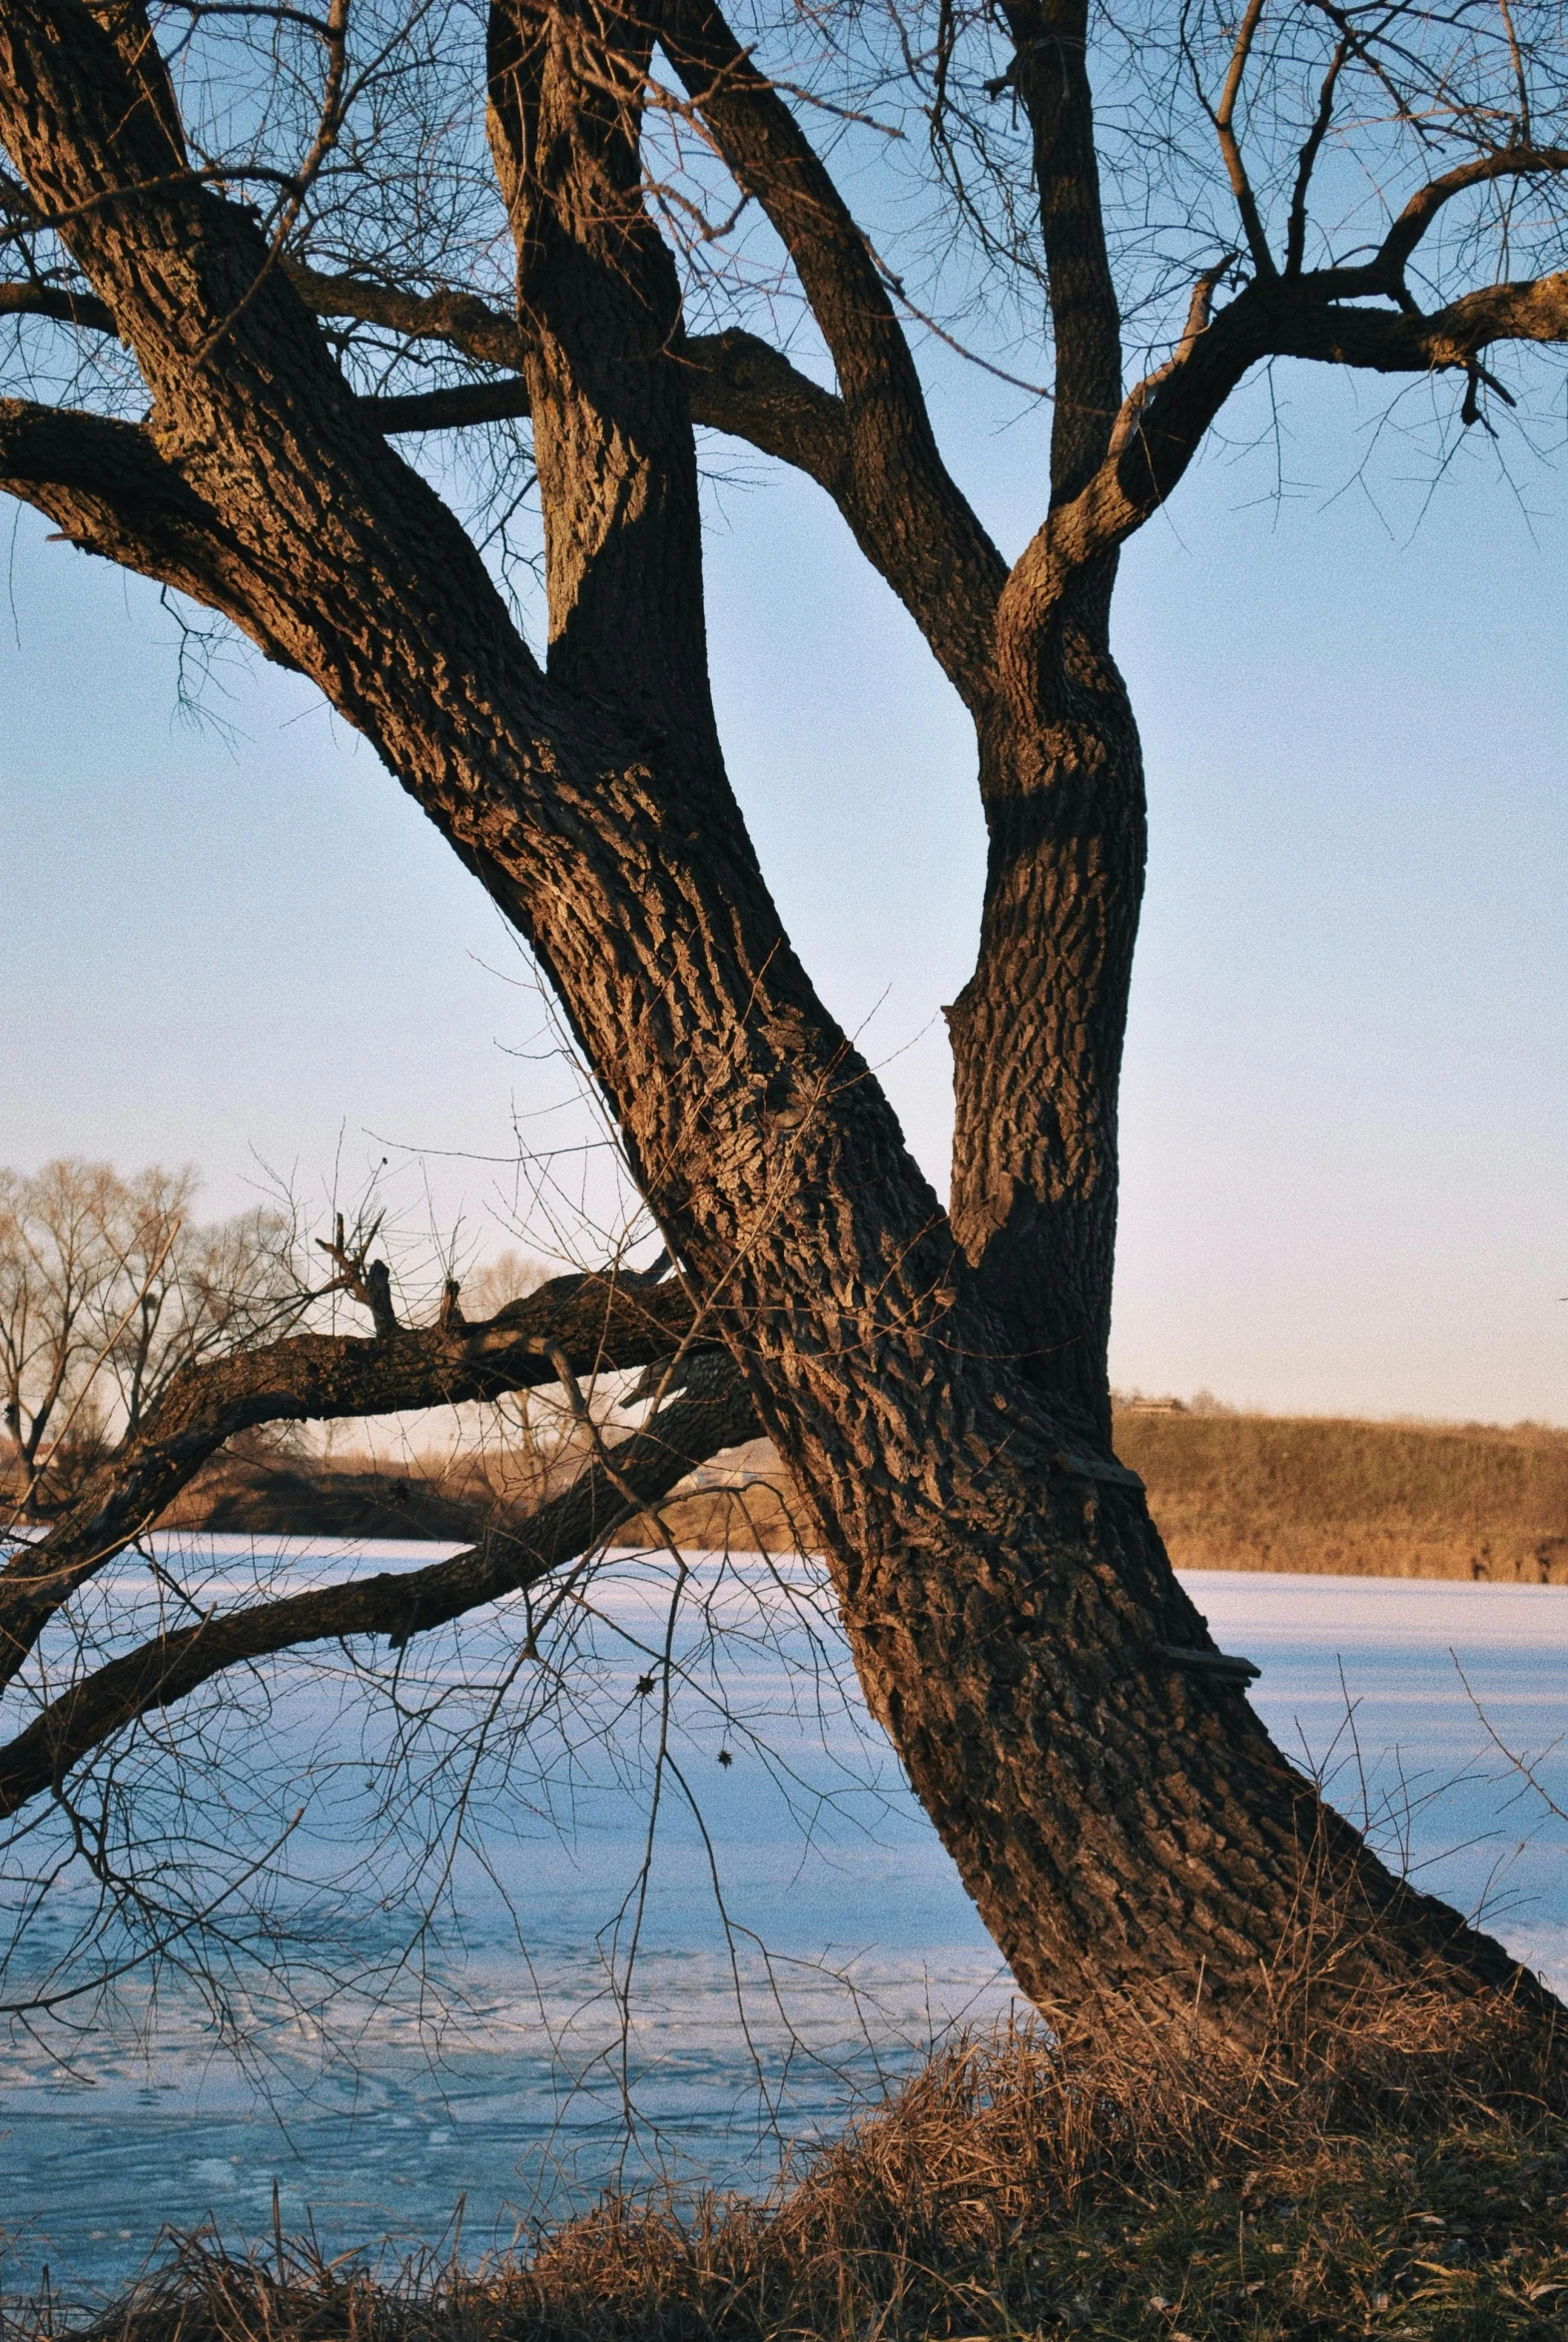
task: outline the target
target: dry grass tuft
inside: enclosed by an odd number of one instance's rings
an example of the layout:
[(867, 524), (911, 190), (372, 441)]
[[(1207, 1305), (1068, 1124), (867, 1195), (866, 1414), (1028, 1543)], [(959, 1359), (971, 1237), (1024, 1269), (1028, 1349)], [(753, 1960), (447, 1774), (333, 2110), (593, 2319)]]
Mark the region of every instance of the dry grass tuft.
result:
[(365, 2264), (329, 2266), (294, 2247), (235, 2259), (206, 2237), (191, 2238), (93, 2330), (93, 2342), (925, 2342), (925, 2338), (1046, 2336), (1069, 2331), (1116, 2342), (1376, 2335), (1441, 2342), (1562, 2342), (1568, 2298), (1568, 2134), (1561, 2064), (1539, 2030), (1494, 2003), (1470, 2013), (1408, 1993), (1353, 2022), (1286, 2027), (1265, 2047), (1243, 2052), (1162, 2037), (1122, 2021), (1023, 2023), (946, 2047), (839, 2140), (800, 2159), (765, 2200), (707, 2197), (689, 2205), (615, 2197), (538, 2239), (532, 2253), (469, 2270), (417, 2260), (389, 2276)]

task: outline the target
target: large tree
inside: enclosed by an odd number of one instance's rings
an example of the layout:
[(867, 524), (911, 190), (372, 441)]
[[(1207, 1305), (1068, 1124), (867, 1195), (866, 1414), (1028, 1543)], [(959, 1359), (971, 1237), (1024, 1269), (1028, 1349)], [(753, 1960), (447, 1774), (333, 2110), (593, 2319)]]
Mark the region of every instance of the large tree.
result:
[[(702, 1455), (761, 1422), (821, 1521), (838, 1609), (866, 1693), (1022, 1986), (1043, 2003), (1094, 1985), (1246, 2031), (1291, 1963), (1310, 1956), (1336, 1995), (1379, 1980), (1536, 1993), (1497, 1946), (1392, 1878), (1275, 1749), (1169, 1565), (1139, 1483), (1113, 1456), (1107, 1354), (1117, 1200), (1117, 1087), (1146, 852), (1139, 733), (1108, 637), (1119, 549), (1173, 493), (1230, 395), (1256, 368), (1294, 360), (1451, 384), (1459, 420), (1485, 422), (1505, 345), (1568, 341), (1568, 275), (1509, 275), (1556, 252), (1563, 53), (1549, 6), (1298, 0), (1102, 13), (1074, 0), (724, 18), (708, 0), (492, 0), (479, 42), (464, 11), (215, 7), (186, 0), (0, 0), (8, 309), (35, 377), (61, 367), (39, 337), (72, 337), (68, 397), (0, 404), (0, 481), (77, 544), (169, 585), (314, 682), (413, 797), (537, 956), (611, 1114), (675, 1274), (577, 1280), (470, 1327), (455, 1295), (423, 1330), (400, 1325), (377, 1262), (339, 1248), (377, 1330), (358, 1340), (316, 1333), (189, 1368), (101, 1475), (0, 1580), (10, 1678), (55, 1617), (227, 1435), (267, 1417), (363, 1413), (675, 1357), (654, 1422), (537, 1522), (452, 1563), (203, 1619), (83, 1675), (0, 1753), (4, 1806), (15, 1813), (109, 1735), (233, 1665), (325, 1634), (408, 1633), (533, 1580)], [(697, 428), (739, 438), (815, 480), (915, 621), (973, 719), (990, 849), (976, 968), (949, 1015), (958, 1116), (946, 1208), (911, 1159), (888, 1101), (792, 951), (727, 779), (706, 666)], [(869, 189), (879, 103), (922, 129), (938, 228), (968, 291), (1044, 287), (1032, 376), (1050, 369), (1054, 425), (1038, 530), (1010, 567), (956, 484), (935, 437), (906, 324), (915, 306), (823, 159), (836, 147)], [(454, 508), (392, 441), (525, 417), (542, 516), (548, 645), (535, 651)], [(759, 288), (802, 300), (832, 387), (758, 333)], [(515, 260), (514, 299), (494, 299), (482, 258), (503, 229)], [(1129, 387), (1122, 316), (1134, 303), (1155, 356)], [(720, 267), (727, 213), (766, 227)]]

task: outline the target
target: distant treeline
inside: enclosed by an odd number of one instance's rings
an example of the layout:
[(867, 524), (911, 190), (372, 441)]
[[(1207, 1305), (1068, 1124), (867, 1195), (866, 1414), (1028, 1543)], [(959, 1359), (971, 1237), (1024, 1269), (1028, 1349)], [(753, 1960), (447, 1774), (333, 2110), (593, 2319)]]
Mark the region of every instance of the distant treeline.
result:
[[(1315, 1418), (1281, 1418), (1133, 1407), (1116, 1417), (1117, 1452), (1143, 1479), (1176, 1567), (1568, 1584), (1568, 1432), (1544, 1427), (1433, 1426)], [(216, 1529), (450, 1538), (477, 1534), (495, 1514), (495, 1496), (483, 1476), (460, 1465), (380, 1467), (346, 1462), (328, 1468), (299, 1456), (229, 1460), (191, 1494), (182, 1517)], [(812, 1540), (811, 1524), (767, 1443), (758, 1441), (663, 1509), (667, 1534), (688, 1545), (780, 1551)], [(657, 1541), (661, 1531), (647, 1520), (627, 1530), (627, 1541)]]

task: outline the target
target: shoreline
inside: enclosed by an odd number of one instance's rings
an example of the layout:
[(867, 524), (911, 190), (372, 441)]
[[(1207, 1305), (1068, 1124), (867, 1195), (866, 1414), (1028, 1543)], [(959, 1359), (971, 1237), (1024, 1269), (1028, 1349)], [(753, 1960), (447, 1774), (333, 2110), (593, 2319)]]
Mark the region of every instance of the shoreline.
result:
[[(1538, 1585), (1568, 1585), (1568, 1432), (1541, 1426), (1448, 1426), (1327, 1417), (1273, 1417), (1135, 1405), (1115, 1417), (1116, 1451), (1146, 1482), (1150, 1504), (1176, 1569)], [(321, 1462), (286, 1452), (220, 1457), (168, 1516), (165, 1526), (211, 1533), (471, 1543), (518, 1502), (519, 1490), (494, 1481), (482, 1454), (429, 1457), (406, 1451)], [(775, 1553), (816, 1547), (814, 1527), (771, 1446), (760, 1440), (709, 1467), (661, 1508), (666, 1533), (694, 1548)], [(626, 1542), (655, 1541), (663, 1534), (646, 1520), (627, 1529)]]

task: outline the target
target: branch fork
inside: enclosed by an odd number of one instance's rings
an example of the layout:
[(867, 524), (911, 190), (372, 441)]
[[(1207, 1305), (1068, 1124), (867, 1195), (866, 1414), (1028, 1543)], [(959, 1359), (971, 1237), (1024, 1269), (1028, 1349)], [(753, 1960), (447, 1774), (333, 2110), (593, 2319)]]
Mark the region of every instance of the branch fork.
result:
[[(340, 1211), (336, 1216), (334, 1237), (316, 1239), (317, 1244), (337, 1266), (340, 1273), (321, 1289), (320, 1298), (342, 1289), (370, 1311), (378, 1338), (386, 1339), (402, 1330), (392, 1302), (390, 1267), (385, 1260), (372, 1260), (369, 1254), (385, 1220), (385, 1213), (378, 1214), (356, 1247), (347, 1242), (345, 1215)], [(445, 1289), (439, 1323), (444, 1331), (453, 1320), (458, 1287), (449, 1280)]]

